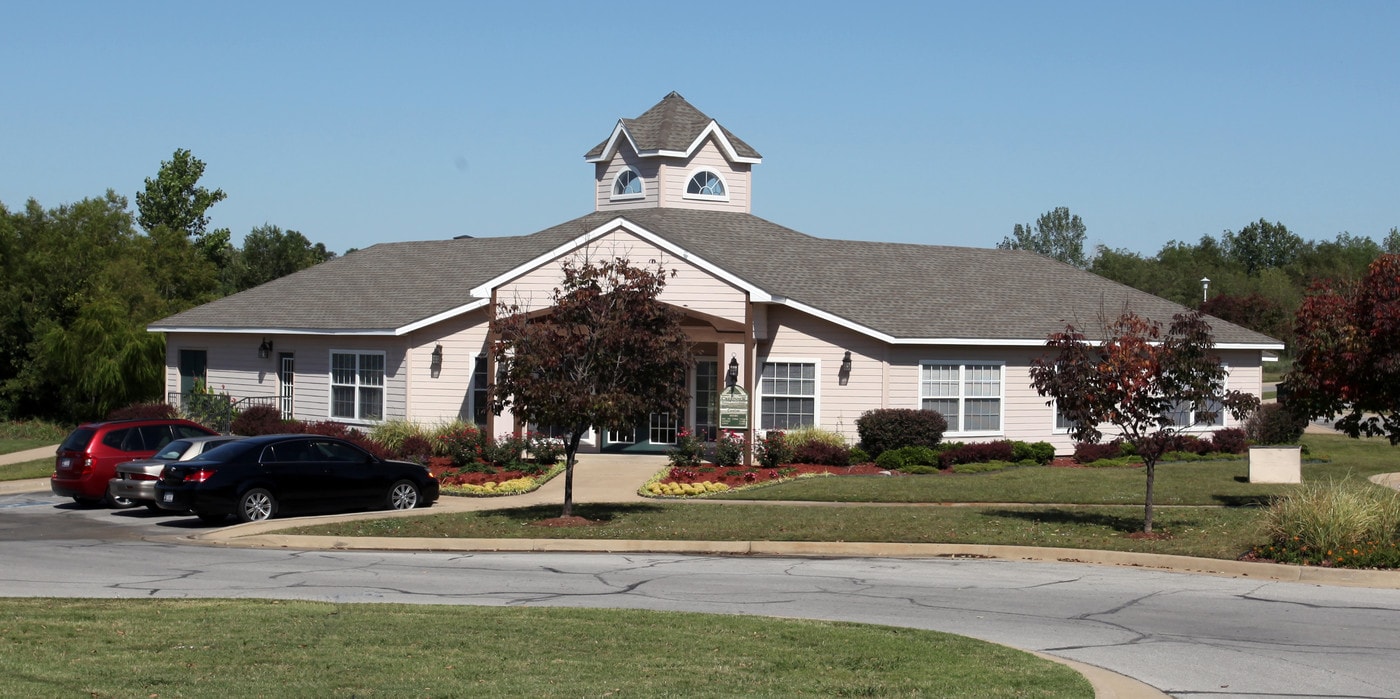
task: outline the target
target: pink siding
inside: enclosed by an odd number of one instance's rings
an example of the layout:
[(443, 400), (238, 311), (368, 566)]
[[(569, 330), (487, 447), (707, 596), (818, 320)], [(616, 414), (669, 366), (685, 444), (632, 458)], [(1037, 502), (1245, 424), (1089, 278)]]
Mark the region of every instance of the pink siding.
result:
[[(586, 254), (595, 258), (623, 256), (638, 264), (648, 264), (654, 260), (666, 268), (677, 270), (677, 275), (669, 278), (660, 298), (667, 303), (740, 322), (744, 321), (747, 298), (745, 292), (666, 252), (627, 231), (620, 230), (597, 240), (587, 248)], [(547, 307), (559, 282), (559, 265), (557, 261), (547, 263), (500, 287), (497, 300), (504, 303), (517, 303), (530, 310)]]
[[(767, 314), (767, 329), (771, 340), (758, 344), (759, 361), (816, 361), (818, 373), (817, 418), (819, 427), (839, 433), (852, 443), (857, 441), (855, 421), (863, 412), (884, 406), (881, 396), (885, 382), (887, 345), (871, 338), (803, 313), (782, 306), (771, 306)], [(839, 368), (848, 349), (852, 355), (852, 368), (847, 386), (839, 385)], [(760, 390), (756, 386), (753, 391), (757, 409)], [(762, 374), (760, 365), (754, 375)], [(759, 424), (759, 416), (755, 416), (755, 425)]]

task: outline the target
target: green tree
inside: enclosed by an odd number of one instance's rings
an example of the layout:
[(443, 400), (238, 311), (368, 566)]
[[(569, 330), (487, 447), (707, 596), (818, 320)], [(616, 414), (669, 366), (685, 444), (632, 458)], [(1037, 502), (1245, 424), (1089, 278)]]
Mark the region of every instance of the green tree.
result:
[(1067, 207), (1058, 207), (1039, 216), (1034, 229), (1029, 225), (1015, 224), (1012, 234), (996, 246), (1000, 249), (1015, 249), (1030, 250), (1082, 269), (1087, 267), (1088, 263), (1083, 246), (1086, 235), (1086, 228), (1079, 215), (1073, 215)]
[(551, 308), (536, 312), (517, 303), (496, 305), (489, 327), (496, 340), (491, 351), (499, 369), (490, 393), (496, 414), (509, 407), (519, 422), (565, 429), (566, 468), (562, 516), (572, 516), (574, 466), (581, 437), (590, 429), (628, 429), (652, 413), (681, 414), (688, 401), (684, 378), (693, 361), (693, 351), (681, 323), (681, 313), (658, 299), (667, 279), (665, 269), (636, 267), (622, 257), (595, 262), (584, 258), (563, 261), (561, 286), (553, 291)]
[(1388, 254), (1400, 254), (1400, 228), (1392, 227), (1386, 236), (1383, 242), (1384, 248), (1384, 252)]
[(335, 253), (328, 251), (322, 243), (313, 244), (302, 234), (294, 230), (284, 231), (275, 225), (265, 224), (254, 229), (245, 237), (243, 247), (237, 257), (234, 291), (239, 291), (253, 287), (329, 260), (335, 257)]
[[(1159, 324), (1128, 311), (1104, 326), (1102, 345), (1098, 346), (1072, 325), (1047, 339), (1048, 353), (1034, 360), (1030, 369), (1032, 385), (1041, 395), (1052, 398), (1058, 411), (1071, 422), (1070, 436), (1079, 441), (1093, 443), (1102, 438), (1101, 424), (1113, 425), (1144, 461), (1146, 476), (1144, 531), (1151, 533), (1153, 522), (1155, 467), (1178, 433), (1197, 424), (1210, 424), (1225, 409), (1240, 419), (1259, 405), (1254, 395), (1223, 390), (1226, 371), (1212, 351), (1214, 344), (1211, 329), (1199, 311), (1176, 314), (1165, 336)], [(1174, 420), (1184, 412), (1195, 421), (1180, 425)]]
[(146, 178), (144, 191), (137, 194), (138, 222), (149, 234), (163, 227), (173, 231), (180, 231), (190, 238), (200, 250), (203, 257), (218, 267), (227, 264), (231, 238), (228, 229), (207, 230), (208, 221), (207, 210), (227, 197), (222, 189), (209, 190), (198, 184), (205, 170), (205, 163), (192, 155), (188, 149), (176, 149), (170, 161), (163, 161), (156, 178)]
[(1302, 239), (1288, 230), (1283, 224), (1262, 219), (1249, 224), (1237, 232), (1225, 231), (1222, 235), (1222, 243), (1226, 256), (1244, 267), (1247, 274), (1254, 275), (1263, 269), (1285, 267), (1295, 260), (1303, 246)]

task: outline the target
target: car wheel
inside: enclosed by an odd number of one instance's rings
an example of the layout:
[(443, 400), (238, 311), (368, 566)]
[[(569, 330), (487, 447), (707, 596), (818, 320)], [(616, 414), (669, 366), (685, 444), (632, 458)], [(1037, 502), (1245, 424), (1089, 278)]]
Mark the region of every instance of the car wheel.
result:
[(227, 515), (219, 513), (214, 513), (202, 512), (195, 515), (202, 521), (212, 524), (219, 524), (226, 520)]
[(388, 492), (387, 505), (389, 509), (398, 510), (408, 510), (417, 507), (420, 500), (420, 490), (412, 481), (402, 480), (393, 484)]
[(241, 522), (263, 521), (276, 516), (277, 506), (276, 500), (268, 490), (261, 488), (255, 488), (244, 493), (239, 499), (236, 514)]
[(125, 497), (115, 496), (109, 493), (104, 499), (104, 504), (115, 509), (126, 509), (134, 507), (138, 504), (135, 501)]

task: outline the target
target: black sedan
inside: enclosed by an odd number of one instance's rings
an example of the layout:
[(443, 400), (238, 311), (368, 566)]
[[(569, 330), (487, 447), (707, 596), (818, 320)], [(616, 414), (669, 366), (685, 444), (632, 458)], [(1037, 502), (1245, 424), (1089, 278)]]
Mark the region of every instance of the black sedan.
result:
[(429, 506), (439, 497), (439, 483), (424, 466), (408, 462), (382, 460), (343, 439), (306, 434), (257, 436), (230, 443), (190, 461), (172, 463), (163, 470), (155, 489), (157, 505), (163, 509), (179, 511), (192, 510), (204, 521), (219, 522), (231, 514), (244, 522), (265, 520), (284, 512), (321, 512), (366, 509), (409, 509)]

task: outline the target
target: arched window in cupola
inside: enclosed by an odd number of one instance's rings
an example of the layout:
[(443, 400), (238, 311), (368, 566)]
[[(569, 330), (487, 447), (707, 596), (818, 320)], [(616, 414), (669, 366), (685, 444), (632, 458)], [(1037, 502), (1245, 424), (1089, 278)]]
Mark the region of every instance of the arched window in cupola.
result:
[(614, 182), (611, 197), (615, 199), (639, 198), (643, 196), (643, 185), (641, 176), (633, 168), (628, 168), (619, 173)]
[(727, 199), (727, 190), (723, 180), (717, 173), (709, 170), (700, 170), (692, 175), (687, 185), (686, 196), (694, 198), (719, 199)]

